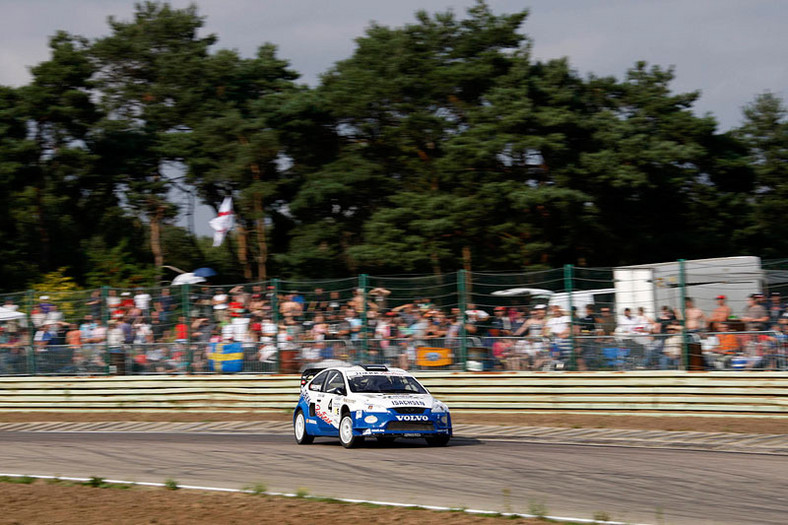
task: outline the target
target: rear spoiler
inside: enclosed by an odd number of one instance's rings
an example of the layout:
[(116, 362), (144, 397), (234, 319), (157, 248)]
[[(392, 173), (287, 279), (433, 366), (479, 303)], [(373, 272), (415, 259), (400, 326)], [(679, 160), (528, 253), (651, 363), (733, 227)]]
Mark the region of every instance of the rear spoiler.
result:
[(305, 386), (307, 382), (320, 372), (326, 368), (324, 367), (318, 368), (307, 368), (301, 372), (301, 387)]

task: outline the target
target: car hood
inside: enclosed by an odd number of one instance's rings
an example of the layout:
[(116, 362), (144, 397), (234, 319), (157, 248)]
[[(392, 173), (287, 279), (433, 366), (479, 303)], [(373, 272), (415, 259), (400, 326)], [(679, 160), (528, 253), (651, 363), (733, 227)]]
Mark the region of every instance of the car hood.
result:
[(434, 401), (433, 397), (428, 394), (391, 394), (372, 393), (368, 394), (359, 394), (358, 398), (361, 402), (381, 408), (417, 407), (426, 408), (432, 408)]

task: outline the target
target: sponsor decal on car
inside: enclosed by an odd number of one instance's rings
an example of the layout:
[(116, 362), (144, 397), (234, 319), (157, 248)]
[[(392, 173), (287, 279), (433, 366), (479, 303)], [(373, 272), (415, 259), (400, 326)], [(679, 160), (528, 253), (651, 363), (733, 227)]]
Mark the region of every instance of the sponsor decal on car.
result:
[(316, 409), (316, 414), (320, 419), (329, 424), (333, 424), (330, 415), (327, 413), (318, 409)]
[(394, 406), (426, 406), (426, 403), (420, 400), (414, 399), (404, 399), (406, 400), (393, 399), (390, 403)]
[(428, 421), (429, 417), (425, 415), (395, 415), (396, 419), (399, 421)]

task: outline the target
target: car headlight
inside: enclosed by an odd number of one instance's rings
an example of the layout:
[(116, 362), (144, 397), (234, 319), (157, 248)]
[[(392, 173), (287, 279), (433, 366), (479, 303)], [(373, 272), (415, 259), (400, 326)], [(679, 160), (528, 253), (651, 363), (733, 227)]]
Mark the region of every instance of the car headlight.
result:
[(433, 413), (437, 413), (448, 412), (448, 407), (444, 404), (440, 402), (435, 402), (433, 406), (432, 411)]

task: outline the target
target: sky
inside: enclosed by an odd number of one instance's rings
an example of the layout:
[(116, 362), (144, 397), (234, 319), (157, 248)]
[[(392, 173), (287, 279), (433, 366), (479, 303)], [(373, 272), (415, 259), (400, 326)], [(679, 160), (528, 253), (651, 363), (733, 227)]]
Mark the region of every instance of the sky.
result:
[[(613, 76), (620, 78), (639, 60), (675, 69), (674, 92), (701, 91), (701, 96), (694, 109), (697, 114), (713, 113), (722, 132), (741, 124), (743, 107), (759, 94), (769, 90), (788, 101), (788, 0), (486, 0), (496, 14), (511, 13), (527, 8), (531, 13), (520, 30), (533, 40), (533, 57), (538, 60), (568, 57), (571, 66), (582, 75)], [(169, 1), (174, 8), (196, 4), (205, 21), (204, 34), (215, 33), (219, 39), (215, 48), (237, 49), (245, 57), (253, 56), (258, 46), (268, 41), (278, 46), (278, 57), (288, 60), (306, 85), (317, 85), (320, 75), (337, 61), (353, 55), (355, 41), (372, 22), (396, 28), (414, 21), (415, 11), (441, 12), (450, 9), (460, 16), (475, 0), (173, 0)], [(129, 21), (134, 11), (134, 0), (0, 0), (0, 85), (20, 86), (30, 81), (29, 68), (48, 58), (48, 38), (60, 29), (92, 39), (109, 34), (107, 16)]]

